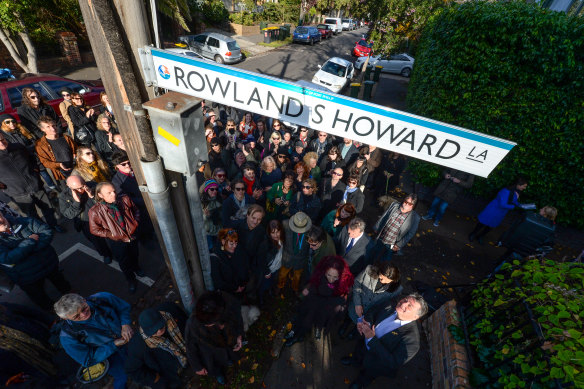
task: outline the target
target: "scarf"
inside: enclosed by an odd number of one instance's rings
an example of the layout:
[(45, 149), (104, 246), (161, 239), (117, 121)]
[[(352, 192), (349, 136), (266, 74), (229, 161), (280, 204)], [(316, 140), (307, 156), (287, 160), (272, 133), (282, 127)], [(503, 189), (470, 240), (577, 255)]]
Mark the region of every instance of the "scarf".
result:
[(106, 203), (108, 210), (109, 215), (113, 218), (116, 223), (125, 231), (126, 229), (125, 223), (123, 215), (115, 202), (113, 203)]
[(146, 344), (150, 348), (160, 348), (163, 350), (168, 352), (176, 357), (183, 368), (187, 365), (186, 350), (186, 346), (182, 335), (179, 328), (171, 314), (163, 311), (159, 311), (165, 320), (166, 322), (166, 331), (170, 337), (170, 339), (164, 336), (146, 336), (140, 327), (140, 333)]
[(347, 201), (347, 197), (349, 193), (353, 193), (354, 192), (358, 189), (360, 188), (356, 187), (352, 189), (348, 186), (347, 186), (344, 193), (343, 198), (343, 203), (346, 203)]
[(92, 176), (92, 181), (99, 183), (100, 182), (106, 181), (108, 180), (103, 173), (98, 165), (98, 161), (94, 161), (88, 165), (88, 170), (87, 168), (88, 173)]
[(246, 192), (248, 195), (252, 195), (253, 193), (253, 186), (255, 182), (255, 178), (253, 181), (248, 180), (246, 177), (243, 177), (243, 180), (246, 185)]

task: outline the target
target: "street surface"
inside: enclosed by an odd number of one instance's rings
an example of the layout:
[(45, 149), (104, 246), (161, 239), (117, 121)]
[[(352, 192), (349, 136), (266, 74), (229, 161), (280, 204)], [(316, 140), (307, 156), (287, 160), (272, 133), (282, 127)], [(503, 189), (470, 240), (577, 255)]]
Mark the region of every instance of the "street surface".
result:
[(302, 80), (311, 81), (318, 68), (318, 64), (322, 65), (326, 60), (332, 57), (341, 57), (354, 63), (355, 57), (350, 56), (355, 42), (368, 30), (364, 28), (353, 31), (345, 31), (341, 34), (327, 40), (323, 40), (311, 46), (307, 44), (296, 43), (271, 51), (266, 54), (248, 58), (244, 62), (234, 65), (239, 68), (275, 77), (292, 81)]

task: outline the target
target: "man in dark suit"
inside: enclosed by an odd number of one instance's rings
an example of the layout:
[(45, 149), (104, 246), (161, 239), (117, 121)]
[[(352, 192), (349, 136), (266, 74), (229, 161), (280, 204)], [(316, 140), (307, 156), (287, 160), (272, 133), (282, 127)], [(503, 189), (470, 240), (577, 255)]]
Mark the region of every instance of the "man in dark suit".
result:
[(426, 314), (428, 309), (427, 304), (421, 295), (414, 293), (405, 297), (397, 303), (394, 310), (389, 307), (382, 307), (370, 310), (365, 316), (365, 320), (357, 324), (358, 331), (365, 338), (363, 342), (359, 342), (356, 350), (351, 356), (343, 357), (341, 361), (344, 365), (361, 365), (360, 373), (356, 380), (351, 384), (350, 389), (364, 388), (368, 385), (377, 377), (382, 375), (391, 377), (395, 376), (398, 369), (412, 359), (420, 349), (420, 337), (417, 320)]
[(364, 233), (365, 229), (365, 223), (362, 219), (357, 217), (350, 221), (348, 225), (343, 228), (337, 237), (336, 242), (336, 252), (343, 257), (349, 266), (352, 274), (356, 276), (365, 268), (367, 264), (365, 256), (366, 252), (370, 249), (371, 239)]

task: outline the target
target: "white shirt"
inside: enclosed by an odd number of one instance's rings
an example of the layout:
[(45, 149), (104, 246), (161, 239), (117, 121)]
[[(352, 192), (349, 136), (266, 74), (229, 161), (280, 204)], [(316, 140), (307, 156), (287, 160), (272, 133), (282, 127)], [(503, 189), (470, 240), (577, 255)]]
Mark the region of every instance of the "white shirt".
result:
[[(397, 329), (406, 324), (410, 323), (412, 321), (402, 321), (397, 318), (397, 311), (379, 323), (375, 328), (375, 337), (379, 339), (388, 333)], [(366, 338), (365, 341), (367, 349), (369, 349), (368, 343), (370, 342), (372, 338)]]
[(346, 247), (348, 247), (351, 241), (351, 239), (354, 239), (353, 243), (353, 247), (357, 242), (364, 234), (365, 233), (361, 233), (358, 237), (354, 238), (349, 238), (347, 243)]

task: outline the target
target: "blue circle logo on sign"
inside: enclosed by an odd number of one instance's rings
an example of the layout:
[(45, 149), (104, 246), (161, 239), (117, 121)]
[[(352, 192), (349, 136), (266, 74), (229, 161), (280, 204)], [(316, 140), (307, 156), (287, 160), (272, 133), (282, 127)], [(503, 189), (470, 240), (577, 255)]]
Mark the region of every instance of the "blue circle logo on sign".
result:
[(161, 65), (158, 67), (158, 71), (160, 75), (163, 79), (168, 79), (172, 76), (171, 75), (167, 67), (163, 65)]

